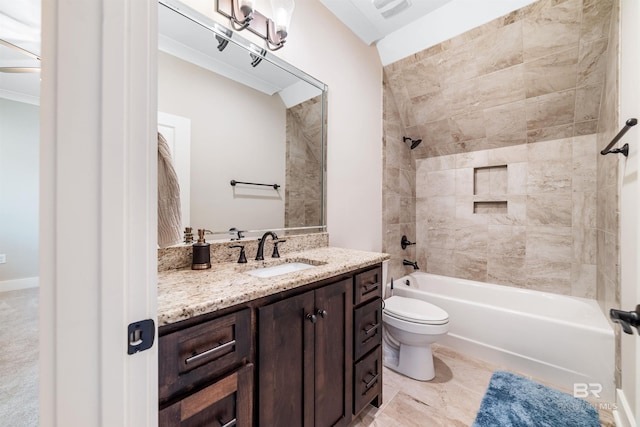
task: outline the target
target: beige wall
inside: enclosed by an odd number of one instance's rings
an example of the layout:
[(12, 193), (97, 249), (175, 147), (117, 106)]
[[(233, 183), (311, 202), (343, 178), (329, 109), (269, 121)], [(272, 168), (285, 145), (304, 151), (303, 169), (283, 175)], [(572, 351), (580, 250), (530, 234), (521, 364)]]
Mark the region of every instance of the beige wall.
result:
[(604, 76), (604, 55), (608, 41), (611, 0), (541, 0), (533, 4), (385, 67), (393, 95), (399, 108), (403, 125), (410, 136), (424, 139), (426, 143), (415, 149), (414, 155), (421, 158), (494, 148), (595, 133)]
[[(379, 251), (382, 247), (381, 232), (382, 222), (382, 66), (375, 47), (365, 45), (317, 0), (297, 1), (288, 38), (284, 48), (275, 54), (327, 84), (329, 88), (328, 101), (327, 194), (327, 220), (331, 245), (357, 249)], [(226, 21), (213, 11), (215, 3), (208, 0), (186, 0), (188, 4), (227, 25)], [(270, 2), (266, 0), (257, 0), (256, 9), (270, 14)], [(252, 38), (245, 30), (243, 37)]]
[[(203, 228), (217, 232), (232, 228), (247, 229), (281, 228), (284, 224), (286, 147), (284, 143), (286, 130), (286, 108), (278, 95), (269, 96), (163, 52), (158, 52), (158, 110), (191, 119), (191, 225), (194, 229)], [(245, 182), (276, 183), (283, 186), (278, 192), (269, 187), (229, 186), (232, 179)]]

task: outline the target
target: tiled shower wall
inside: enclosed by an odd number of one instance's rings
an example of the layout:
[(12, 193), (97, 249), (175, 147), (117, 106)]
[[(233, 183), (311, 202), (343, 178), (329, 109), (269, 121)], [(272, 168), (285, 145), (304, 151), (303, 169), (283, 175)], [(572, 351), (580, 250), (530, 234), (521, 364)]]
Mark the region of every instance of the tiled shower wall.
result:
[(286, 115), (287, 155), (286, 168), (285, 204), (285, 227), (293, 227), (316, 226), (321, 224), (322, 204), (322, 146), (323, 137), (322, 130), (322, 96), (318, 96), (288, 109)]
[[(618, 175), (619, 165), (623, 158), (618, 155), (597, 156), (597, 213), (596, 217), (597, 235), (597, 284), (596, 297), (605, 315), (611, 307), (620, 309), (620, 252), (619, 243), (620, 239), (619, 218), (619, 193), (620, 185)], [(618, 131), (619, 109), (618, 79), (620, 20), (620, 0), (615, 0), (611, 20), (608, 51), (605, 61), (605, 79), (603, 96), (601, 103), (599, 127), (597, 136), (598, 146), (604, 148)], [(621, 382), (621, 352), (620, 327), (614, 327), (616, 338), (616, 369), (615, 373), (616, 385), (620, 388)]]
[[(617, 204), (617, 193), (605, 195), (598, 187), (598, 206), (596, 210), (595, 183), (590, 191), (574, 191), (572, 165), (560, 183), (553, 182), (562, 161), (573, 160), (573, 150), (580, 141), (591, 147), (596, 132), (609, 124), (599, 124), (601, 107), (616, 90), (615, 82), (608, 80), (606, 92), (602, 98), (606, 72), (617, 65), (609, 53), (609, 37), (618, 37), (611, 27), (615, 0), (542, 0), (384, 68), (384, 154), (385, 160), (383, 202), (384, 237), (383, 250), (391, 254), (390, 276), (398, 277), (413, 271), (401, 264), (403, 258), (417, 260), (422, 270), (439, 269), (447, 274), (488, 280), (562, 293), (594, 297), (615, 292), (614, 280), (604, 280), (616, 271), (617, 261), (605, 261), (602, 249), (607, 235), (608, 248), (617, 250), (616, 225), (607, 220), (606, 233), (599, 227), (604, 219), (603, 197)], [(508, 216), (518, 208), (520, 224), (487, 222), (485, 231), (473, 232), (473, 218), (459, 218), (466, 226), (453, 233), (442, 232), (441, 226), (428, 230), (429, 215), (445, 215), (427, 211), (425, 192), (453, 191), (445, 187), (421, 188), (419, 168), (417, 187), (410, 182), (416, 167), (411, 161), (462, 156), (472, 152), (488, 153), (495, 149), (508, 147), (527, 151), (544, 140), (549, 154), (563, 153), (546, 173), (543, 161), (533, 166), (541, 173), (529, 183), (529, 176), (534, 170), (527, 170), (525, 194), (509, 194)], [(598, 156), (590, 159), (598, 166), (590, 176), (601, 185), (605, 176), (612, 173)], [(476, 203), (476, 219), (494, 210), (504, 210), (504, 204)], [(537, 204), (535, 199), (543, 193), (529, 192), (529, 185), (547, 185), (546, 205)], [(411, 191), (418, 191), (417, 224), (410, 221)], [(423, 143), (412, 152), (402, 140), (404, 135), (423, 139)], [(400, 249), (399, 240), (403, 233), (419, 244), (404, 251)], [(481, 165), (475, 175), (482, 177), (500, 176), (501, 170), (483, 170)], [(506, 174), (514, 174), (518, 163), (529, 165), (529, 158), (520, 158)], [(583, 218), (575, 218), (582, 203), (589, 213)], [(472, 202), (492, 202), (477, 194)], [(535, 220), (536, 215), (542, 217), (546, 210), (548, 223)], [(486, 261), (474, 254), (485, 252)], [(595, 215), (598, 221), (598, 232), (592, 220)], [(598, 148), (605, 138), (598, 134)], [(432, 251), (425, 246), (437, 241)], [(556, 249), (545, 253), (549, 244)]]
[(417, 260), (431, 273), (582, 297), (594, 298), (596, 294), (596, 172), (597, 155), (596, 134), (508, 147), (416, 160), (416, 218)]
[(604, 76), (612, 0), (542, 0), (385, 67), (385, 72), (400, 115), (401, 122), (409, 136), (423, 139), (424, 143), (412, 152), (416, 158), (453, 154), (596, 133)]

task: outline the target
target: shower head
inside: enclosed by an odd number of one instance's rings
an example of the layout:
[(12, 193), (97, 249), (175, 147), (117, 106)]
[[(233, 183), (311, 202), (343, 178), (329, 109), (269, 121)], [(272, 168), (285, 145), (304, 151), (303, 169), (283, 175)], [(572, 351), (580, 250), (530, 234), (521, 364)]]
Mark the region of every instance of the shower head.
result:
[(422, 141), (422, 139), (413, 140), (412, 138), (408, 137), (403, 137), (403, 142), (411, 141), (411, 144), (410, 149), (412, 150), (416, 148)]

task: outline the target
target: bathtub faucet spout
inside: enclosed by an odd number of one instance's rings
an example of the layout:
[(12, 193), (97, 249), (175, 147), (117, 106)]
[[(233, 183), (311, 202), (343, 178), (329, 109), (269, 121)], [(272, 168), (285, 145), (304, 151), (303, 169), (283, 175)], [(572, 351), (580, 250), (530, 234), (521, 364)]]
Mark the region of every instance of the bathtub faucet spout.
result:
[(419, 270), (419, 268), (417, 264), (417, 261), (412, 261), (414, 262), (404, 259), (403, 260), (403, 265), (410, 266), (411, 266), (415, 269), (413, 270)]

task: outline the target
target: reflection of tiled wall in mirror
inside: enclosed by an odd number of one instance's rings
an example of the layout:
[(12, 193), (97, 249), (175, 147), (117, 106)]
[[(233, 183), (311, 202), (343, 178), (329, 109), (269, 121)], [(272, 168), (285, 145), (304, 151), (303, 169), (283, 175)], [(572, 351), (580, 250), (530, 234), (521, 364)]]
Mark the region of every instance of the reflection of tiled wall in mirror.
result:
[(287, 131), (285, 205), (285, 227), (293, 227), (316, 226), (321, 224), (322, 216), (322, 142), (322, 96), (318, 96), (287, 109)]

